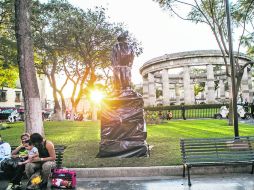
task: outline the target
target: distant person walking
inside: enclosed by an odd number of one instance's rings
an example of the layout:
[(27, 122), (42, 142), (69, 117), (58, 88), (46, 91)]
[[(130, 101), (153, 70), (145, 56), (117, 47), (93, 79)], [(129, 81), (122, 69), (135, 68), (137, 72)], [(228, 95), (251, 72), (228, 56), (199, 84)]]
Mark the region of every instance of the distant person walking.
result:
[(182, 117), (185, 121), (186, 120), (185, 113), (185, 107), (183, 103), (181, 106)]
[(253, 118), (254, 116), (254, 99), (253, 101), (250, 107), (251, 107), (251, 114)]
[(166, 116), (167, 120), (171, 120), (173, 116), (172, 112), (169, 110), (167, 114), (167, 118)]
[(245, 111), (245, 112), (249, 112), (249, 104), (246, 98), (245, 101), (243, 105), (243, 107)]

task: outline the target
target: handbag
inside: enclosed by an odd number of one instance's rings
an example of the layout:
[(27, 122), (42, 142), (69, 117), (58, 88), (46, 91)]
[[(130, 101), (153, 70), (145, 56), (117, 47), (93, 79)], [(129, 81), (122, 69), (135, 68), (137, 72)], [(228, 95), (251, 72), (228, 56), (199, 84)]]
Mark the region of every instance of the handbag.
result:
[(72, 170), (64, 169), (53, 169), (52, 172), (52, 177), (51, 181), (52, 187), (67, 189), (72, 189), (76, 187), (76, 172)]

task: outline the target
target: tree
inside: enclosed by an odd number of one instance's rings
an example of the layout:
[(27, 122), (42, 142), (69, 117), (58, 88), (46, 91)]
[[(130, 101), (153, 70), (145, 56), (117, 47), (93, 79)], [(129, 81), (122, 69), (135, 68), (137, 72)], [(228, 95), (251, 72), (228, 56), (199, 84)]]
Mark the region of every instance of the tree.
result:
[[(61, 108), (58, 99), (57, 93), (60, 95), (62, 104), (62, 111), (65, 112), (64, 96), (62, 92), (68, 81), (70, 81), (73, 85), (71, 101), (73, 114), (76, 112), (76, 108), (80, 101), (89, 91), (96, 84), (100, 83), (109, 84), (110, 82), (110, 59), (111, 49), (116, 40), (116, 37), (124, 30), (121, 24), (108, 23), (105, 13), (105, 9), (101, 8), (97, 8), (94, 10), (87, 10), (85, 11), (74, 7), (66, 1), (52, 0), (46, 4), (38, 4), (35, 20), (33, 23), (36, 58), (36, 67), (39, 73), (44, 73), (47, 77), (53, 89), (53, 94), (55, 105), (55, 111), (60, 114)], [(131, 41), (136, 49), (137, 56), (143, 51), (141, 50), (138, 43), (132, 36)], [(62, 74), (66, 77), (61, 87), (56, 81), (56, 75)]]
[[(69, 42), (68, 47), (72, 47), (71, 55), (69, 54), (65, 62), (64, 66), (64, 70), (66, 75), (73, 85), (73, 89), (71, 98), (72, 108), (72, 113), (75, 113), (78, 104), (83, 96), (87, 94), (92, 87), (101, 79), (108, 75), (109, 68), (111, 64), (111, 53), (113, 45), (116, 41), (117, 36), (124, 30), (123, 26), (119, 24), (109, 23), (105, 14), (105, 8), (97, 8), (94, 10), (88, 9), (87, 11), (79, 10), (76, 14), (69, 18), (69, 23), (68, 27), (61, 26), (66, 33), (65, 39)], [(136, 54), (138, 55), (143, 51), (139, 44), (134, 37), (130, 37), (130, 40), (133, 45), (135, 49)], [(75, 27), (75, 30), (71, 29)]]
[[(46, 75), (53, 90), (54, 105), (54, 109), (55, 115), (54, 119), (59, 120), (63, 120), (66, 108), (65, 99), (63, 91), (68, 81), (67, 76), (63, 83), (59, 85), (57, 82), (56, 76), (61, 73), (63, 69), (62, 65), (64, 60), (64, 51), (68, 55), (71, 51), (69, 46), (64, 43), (67, 43), (66, 38), (65, 30), (63, 30), (63, 26), (69, 27), (68, 18), (75, 14), (76, 9), (66, 1), (61, 1), (53, 0), (46, 4), (42, 4), (38, 3), (37, 8), (36, 16), (33, 23), (35, 47), (36, 57), (36, 67), (38, 72)], [(62, 108), (60, 105), (58, 98), (58, 93), (61, 98)], [(75, 28), (71, 28), (70, 30), (75, 30)]]
[[(196, 23), (200, 23), (207, 24), (211, 30), (213, 34), (221, 52), (224, 60), (226, 71), (227, 76), (230, 77), (229, 66), (228, 59), (229, 55), (227, 39), (228, 34), (226, 20), (225, 9), (223, 0), (192, 0), (188, 1), (176, 0), (153, 0), (160, 4), (160, 5), (178, 17), (184, 20), (190, 21)], [(242, 40), (239, 40), (238, 50), (236, 54), (235, 64), (236, 70), (236, 74), (235, 76), (237, 80), (236, 85), (236, 93), (238, 94), (241, 82), (245, 67), (253, 64), (253, 61), (248, 62), (244, 65), (240, 65), (237, 58), (240, 53), (240, 47), (242, 43)], [(186, 15), (182, 15), (180, 11), (176, 9), (180, 7), (187, 7), (189, 11)], [(230, 125), (234, 124), (233, 123), (232, 117), (230, 117), (229, 124)], [(242, 20), (244, 21), (241, 26), (245, 25), (246, 20)], [(245, 29), (245, 27), (242, 27), (243, 32)]]
[(37, 83), (36, 74), (34, 63), (33, 46), (32, 42), (30, 24), (30, 10), (32, 6), (32, 0), (15, 0), (15, 27), (17, 42), (18, 57), (19, 73), (25, 107), (25, 127), (26, 132), (31, 133), (37, 132), (44, 135), (44, 132), (42, 118), (41, 104), (39, 91)]
[[(247, 53), (253, 60), (254, 58), (254, 1), (252, 0), (239, 0), (239, 2), (234, 6), (234, 10), (233, 15), (236, 21), (236, 24), (241, 26), (244, 28), (241, 39), (244, 45), (248, 48)], [(244, 25), (241, 24), (243, 23)]]

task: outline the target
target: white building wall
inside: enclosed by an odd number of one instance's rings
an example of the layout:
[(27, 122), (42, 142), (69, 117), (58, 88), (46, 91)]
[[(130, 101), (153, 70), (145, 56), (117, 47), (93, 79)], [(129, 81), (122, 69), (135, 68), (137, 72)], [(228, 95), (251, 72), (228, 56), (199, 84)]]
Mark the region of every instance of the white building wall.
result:
[[(17, 107), (24, 106), (23, 100), (22, 91), (19, 79), (18, 79), (16, 83), (16, 87), (18, 88), (11, 88), (3, 87), (3, 90), (6, 91), (6, 101), (0, 101), (0, 107)], [(45, 107), (46, 97), (46, 86), (45, 88), (46, 82), (46, 76), (42, 75), (39, 77), (37, 77), (38, 86), (40, 94), (41, 101), (42, 105), (42, 109), (46, 108)], [(20, 92), (20, 102), (15, 101), (16, 99), (16, 91)], [(0, 90), (2, 90), (1, 88)]]
[[(23, 106), (23, 102), (21, 89), (17, 89), (9, 88), (4, 87), (3, 90), (6, 91), (6, 101), (0, 101), (0, 107), (18, 107)], [(18, 102), (15, 101), (16, 97), (16, 91), (18, 91), (21, 93), (20, 100), (22, 101)]]

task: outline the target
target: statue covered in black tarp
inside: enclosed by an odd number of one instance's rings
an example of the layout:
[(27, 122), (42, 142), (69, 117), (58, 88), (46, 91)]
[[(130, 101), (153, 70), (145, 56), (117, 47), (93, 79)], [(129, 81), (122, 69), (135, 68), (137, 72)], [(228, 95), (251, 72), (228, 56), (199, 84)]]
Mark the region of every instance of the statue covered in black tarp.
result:
[(112, 52), (113, 81), (114, 85), (114, 90), (111, 97), (105, 99), (102, 104), (101, 123), (101, 139), (98, 157), (132, 157), (147, 156), (148, 149), (146, 142), (146, 129), (144, 120), (143, 101), (142, 96), (131, 89), (131, 69), (134, 57), (134, 52), (132, 46), (127, 41), (128, 37), (127, 33), (123, 33), (117, 38), (118, 42), (114, 46)]

